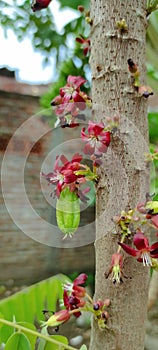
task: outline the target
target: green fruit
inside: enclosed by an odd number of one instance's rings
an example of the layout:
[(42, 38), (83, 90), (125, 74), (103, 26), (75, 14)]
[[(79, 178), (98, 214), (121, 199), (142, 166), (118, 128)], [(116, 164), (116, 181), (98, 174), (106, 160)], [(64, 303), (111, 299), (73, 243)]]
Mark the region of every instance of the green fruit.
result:
[(59, 199), (57, 199), (56, 212), (57, 223), (60, 230), (66, 235), (67, 235), (71, 236), (78, 228), (80, 220), (80, 204), (79, 199), (75, 192), (71, 192), (67, 186), (61, 193)]

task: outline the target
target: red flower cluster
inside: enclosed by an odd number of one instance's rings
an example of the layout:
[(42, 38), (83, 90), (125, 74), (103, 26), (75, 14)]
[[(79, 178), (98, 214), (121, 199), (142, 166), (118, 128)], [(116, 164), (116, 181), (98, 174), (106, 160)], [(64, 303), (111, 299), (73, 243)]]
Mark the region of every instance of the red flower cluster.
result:
[(60, 88), (60, 95), (56, 96), (52, 101), (50, 105), (55, 106), (55, 113), (58, 118), (58, 123), (56, 123), (56, 127), (59, 123), (63, 128), (67, 126), (72, 128), (78, 125), (78, 123), (76, 123), (76, 118), (78, 118), (82, 120), (86, 119), (85, 118), (84, 114), (79, 114), (81, 110), (82, 111), (85, 110), (87, 105), (92, 103), (90, 98), (87, 94), (80, 90), (81, 85), (83, 85), (86, 81), (85, 79), (80, 76), (73, 76), (69, 75), (67, 79), (67, 83), (64, 87)]
[[(68, 311), (71, 310), (73, 310), (84, 307), (84, 306), (86, 303), (87, 302), (83, 299), (86, 293), (86, 291), (84, 287), (80, 285), (83, 285), (87, 279), (88, 276), (84, 273), (82, 273), (76, 278), (72, 284), (66, 284), (64, 287), (64, 293), (63, 297), (64, 301), (64, 305)], [(82, 314), (81, 313), (80, 311), (76, 311), (74, 314), (75, 317), (78, 317)]]
[(87, 56), (90, 51), (91, 47), (90, 46), (90, 40), (89, 38), (85, 39), (81, 34), (80, 37), (76, 37), (76, 41), (81, 44), (82, 49), (83, 49), (84, 56)]
[[(90, 188), (86, 188), (81, 190), (80, 186), (86, 182), (86, 177), (85, 170), (85, 166), (81, 164), (82, 156), (77, 153), (72, 157), (71, 161), (67, 161), (69, 160), (63, 155), (59, 156), (56, 157), (56, 161), (54, 167), (54, 171), (50, 173), (46, 174), (42, 173), (42, 175), (46, 178), (49, 183), (49, 184), (56, 185), (56, 189), (55, 193), (57, 197), (59, 197), (61, 192), (64, 188), (69, 187), (70, 191), (74, 191), (79, 196), (82, 201), (86, 201), (88, 199), (85, 195), (85, 193), (89, 191)], [(59, 162), (60, 160), (62, 164), (60, 167)]]
[(107, 322), (110, 315), (107, 310), (110, 305), (110, 299), (105, 299), (103, 303), (99, 298), (97, 301), (93, 301), (90, 295), (88, 295), (84, 286), (83, 285), (86, 281), (88, 276), (84, 273), (81, 273), (73, 282), (69, 283), (69, 282), (64, 285), (63, 298), (62, 306), (66, 308), (54, 313), (53, 312), (53, 316), (49, 316), (49, 311), (44, 309), (45, 318), (47, 312), (47, 318), (46, 322), (42, 322), (42, 326), (49, 326), (53, 327), (57, 330), (61, 324), (67, 321), (73, 314), (77, 319), (81, 315), (82, 311), (91, 312), (97, 322), (100, 329), (102, 330), (107, 328), (108, 330)]
[(135, 234), (133, 239), (133, 243), (137, 249), (135, 249), (131, 247), (126, 244), (119, 242), (119, 244), (123, 249), (126, 253), (132, 256), (137, 257), (137, 259), (139, 262), (143, 262), (143, 265), (146, 266), (152, 266), (152, 258), (158, 258), (158, 242), (156, 242), (150, 246), (149, 247), (149, 242), (148, 240), (140, 230), (137, 230), (136, 234)]
[(106, 153), (106, 152), (111, 140), (111, 136), (110, 131), (105, 131), (105, 127), (103, 123), (97, 123), (90, 121), (89, 122), (87, 133), (85, 133), (85, 127), (83, 128), (81, 132), (81, 136), (82, 140), (86, 142), (86, 144), (84, 148), (84, 153), (87, 154), (91, 155), (91, 159), (97, 164), (95, 165), (99, 165), (101, 164), (101, 160), (100, 159), (102, 155), (102, 153)]

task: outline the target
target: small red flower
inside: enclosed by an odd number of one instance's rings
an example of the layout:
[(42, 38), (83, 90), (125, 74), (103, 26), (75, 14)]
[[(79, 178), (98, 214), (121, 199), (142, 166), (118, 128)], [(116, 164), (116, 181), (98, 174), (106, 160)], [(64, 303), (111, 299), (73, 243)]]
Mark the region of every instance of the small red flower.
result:
[(84, 111), (85, 110), (87, 105), (90, 106), (91, 104), (91, 100), (89, 96), (84, 92), (80, 90), (81, 85), (83, 85), (86, 81), (85, 79), (80, 76), (73, 76), (69, 75), (67, 79), (67, 83), (64, 87), (60, 88), (60, 95), (56, 96), (51, 102), (51, 105), (55, 107), (54, 111), (58, 118), (58, 124), (57, 122), (55, 126), (60, 125), (63, 127), (67, 126), (70, 127), (74, 127), (78, 125), (75, 119), (77, 118), (82, 120), (86, 120), (84, 114), (80, 114), (80, 111)]
[(123, 256), (119, 253), (115, 253), (112, 255), (110, 268), (108, 272), (109, 273), (105, 273), (105, 277), (108, 278), (111, 273), (112, 275), (112, 280), (114, 284), (117, 283), (123, 282), (122, 276), (123, 277), (125, 277), (122, 270), (123, 270)]
[[(53, 172), (46, 174), (42, 173), (43, 177), (44, 175), (49, 183), (49, 184), (56, 185), (56, 194), (58, 198), (60, 194), (63, 189), (67, 186), (73, 191), (77, 189), (76, 181), (78, 180), (78, 181), (83, 183), (86, 181), (84, 176), (82, 175), (77, 175), (74, 173), (83, 167), (80, 163), (83, 157), (79, 154), (77, 153), (72, 157), (71, 161), (67, 161), (69, 160), (63, 155), (59, 156), (56, 157), (56, 160)], [(62, 166), (59, 165), (59, 161), (61, 161), (62, 165)]]
[(72, 75), (68, 76), (67, 83), (65, 86), (65, 87), (60, 88), (60, 94), (63, 99), (62, 101), (63, 103), (67, 103), (71, 101), (69, 100), (73, 100), (75, 102), (85, 102), (83, 98), (81, 97), (80, 92), (80, 86), (84, 84), (86, 81), (85, 79), (80, 76), (70, 76)]
[(87, 55), (90, 51), (90, 40), (89, 38), (85, 39), (81, 34), (80, 37), (76, 37), (76, 41), (80, 43), (83, 50), (84, 56), (88, 56)]
[(95, 123), (91, 121), (89, 121), (88, 129), (88, 133), (85, 133), (85, 128), (82, 129), (81, 133), (81, 137), (83, 141), (87, 142), (87, 143), (84, 148), (84, 153), (87, 154), (93, 155), (93, 154), (98, 157), (100, 156), (107, 151), (107, 147), (109, 146), (110, 142), (110, 132), (108, 131), (104, 131), (105, 127), (103, 123)]
[(43, 323), (43, 326), (47, 326), (54, 327), (60, 326), (60, 325), (68, 320), (69, 320), (70, 316), (69, 311), (66, 309), (65, 309), (54, 313), (47, 321)]
[(31, 7), (34, 13), (35, 12), (41, 10), (45, 8), (47, 8), (51, 1), (52, 0), (33, 0), (31, 6)]
[(120, 242), (118, 243), (126, 253), (132, 256), (137, 257), (137, 259), (139, 262), (143, 262), (143, 265), (145, 266), (152, 266), (152, 263), (151, 258), (158, 258), (158, 242), (156, 242), (150, 246), (149, 247), (149, 242), (148, 240), (140, 230), (138, 230), (134, 236), (133, 241), (134, 244), (137, 249), (135, 249), (131, 247), (126, 244)]

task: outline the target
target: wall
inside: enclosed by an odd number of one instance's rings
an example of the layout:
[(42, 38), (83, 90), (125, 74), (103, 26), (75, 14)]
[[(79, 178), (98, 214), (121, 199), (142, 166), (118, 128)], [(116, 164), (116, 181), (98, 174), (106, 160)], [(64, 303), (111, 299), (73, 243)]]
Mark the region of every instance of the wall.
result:
[[(58, 272), (66, 273), (85, 270), (93, 272), (94, 260), (93, 246), (89, 245), (79, 248), (64, 249), (52, 248), (37, 242), (26, 235), (18, 228), (10, 216), (4, 203), (2, 193), (0, 194), (0, 208), (1, 212), (0, 221), (0, 238), (1, 242), (0, 249), (0, 280), (2, 284), (11, 279), (17, 284), (28, 284), (49, 276)], [(42, 163), (56, 141), (57, 136), (49, 132), (34, 144), (34, 137), (36, 133), (48, 131), (49, 127), (46, 116), (41, 111), (37, 119), (36, 125), (27, 130), (27, 126), (22, 137), (16, 136), (9, 149), (9, 162), (7, 174), (5, 181), (5, 186), (7, 186), (13, 208), (20, 212), (20, 207), (23, 203), (23, 199), (18, 186), (18, 175), (17, 180), (16, 188), (12, 189), (12, 184), (18, 167), (20, 173), (21, 165), (26, 154), (27, 150), (31, 149), (25, 165), (25, 186), (28, 197), (32, 206), (39, 215), (49, 222), (53, 215), (55, 223), (55, 214), (51, 207), (45, 200), (41, 191), (40, 176)], [(2, 161), (4, 153), (9, 141), (18, 128), (33, 115), (39, 113), (39, 96), (48, 88), (44, 86), (32, 86), (16, 82), (13, 76), (5, 76), (0, 76), (0, 160)], [(25, 217), (20, 220), (27, 220), (26, 223), (28, 231), (33, 225), (32, 219), (27, 212)], [(83, 220), (89, 220), (93, 213), (93, 207), (84, 215)], [(65, 138), (69, 137), (70, 132), (64, 132)], [(39, 236), (43, 234), (39, 227)]]

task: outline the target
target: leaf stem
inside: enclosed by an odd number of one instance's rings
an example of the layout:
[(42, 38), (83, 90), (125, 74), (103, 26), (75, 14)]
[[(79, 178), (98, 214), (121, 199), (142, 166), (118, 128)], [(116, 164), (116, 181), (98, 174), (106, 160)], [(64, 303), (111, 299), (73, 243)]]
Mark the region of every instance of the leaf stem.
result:
[(77, 349), (66, 344), (64, 344), (56, 340), (51, 338), (48, 336), (33, 330), (26, 328), (23, 326), (19, 325), (16, 323), (3, 319), (0, 318), (0, 323), (10, 326), (14, 328), (18, 329), (18, 331), (23, 331), (27, 333), (29, 333), (33, 335), (43, 339), (54, 344), (58, 345), (59, 347), (64, 346), (64, 349), (69, 350), (77, 350)]

